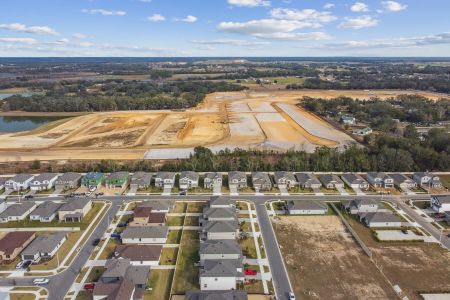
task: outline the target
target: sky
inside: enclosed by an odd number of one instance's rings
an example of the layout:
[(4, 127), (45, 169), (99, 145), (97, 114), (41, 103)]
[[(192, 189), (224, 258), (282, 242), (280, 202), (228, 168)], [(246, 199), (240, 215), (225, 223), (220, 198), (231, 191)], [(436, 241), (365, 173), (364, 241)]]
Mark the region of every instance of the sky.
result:
[(345, 0), (149, 0), (2, 0), (0, 8), (0, 57), (93, 56), (135, 56), (139, 57), (182, 56), (234, 56), (238, 57), (263, 56), (426, 56), (450, 56), (450, 0), (400, 0), (396, 1), (370, 0), (353, 1)]

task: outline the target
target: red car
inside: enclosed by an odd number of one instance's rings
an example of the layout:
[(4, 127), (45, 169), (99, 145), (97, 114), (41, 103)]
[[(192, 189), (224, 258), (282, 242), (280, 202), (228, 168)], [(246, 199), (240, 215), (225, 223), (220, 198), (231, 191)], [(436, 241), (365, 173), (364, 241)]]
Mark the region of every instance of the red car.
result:
[(257, 271), (252, 269), (245, 269), (244, 272), (245, 275), (257, 275)]
[(87, 290), (93, 290), (95, 286), (95, 283), (87, 283), (84, 285), (84, 289)]

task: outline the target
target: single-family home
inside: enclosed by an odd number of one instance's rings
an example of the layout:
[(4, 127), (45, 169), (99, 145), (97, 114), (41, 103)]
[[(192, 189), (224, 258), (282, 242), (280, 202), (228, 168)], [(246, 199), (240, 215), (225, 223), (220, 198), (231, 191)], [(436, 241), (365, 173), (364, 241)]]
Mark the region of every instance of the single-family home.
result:
[(448, 225), (450, 225), (450, 211), (446, 211), (448, 212), (445, 212), (445, 219)]
[(34, 177), (34, 175), (29, 174), (25, 174), (21, 173), (23, 174), (18, 174), (11, 178), (6, 180), (4, 185), (6, 190), (7, 189), (8, 189), (16, 191), (27, 190), (30, 186), (31, 181)]
[(129, 173), (124, 171), (119, 171), (121, 172), (116, 172), (112, 173), (106, 177), (105, 184), (107, 188), (114, 189), (118, 188), (123, 189), (127, 187), (129, 180)]
[(149, 187), (150, 187), (151, 183), (152, 174), (147, 172), (139, 171), (131, 175), (130, 182), (130, 188), (136, 190), (141, 189), (145, 189)]
[(238, 223), (235, 219), (234, 221), (212, 221), (204, 222), (202, 229), (202, 239), (211, 240), (233, 240), (237, 238), (239, 233), (239, 227)]
[(387, 174), (383, 172), (368, 172), (367, 175), (367, 179), (368, 181), (373, 187), (378, 188), (393, 188), (394, 186), (394, 179)]
[(295, 176), (292, 172), (280, 171), (276, 171), (274, 174), (275, 185), (278, 187), (282, 187), (288, 189), (289, 191), (289, 189), (298, 185), (298, 183)]
[(354, 173), (346, 173), (341, 176), (341, 177), (345, 184), (346, 184), (352, 188), (356, 188), (358, 189), (365, 190), (369, 189), (369, 183), (358, 174)]
[(122, 232), (121, 237), (123, 244), (162, 244), (166, 243), (168, 232), (169, 230), (167, 226), (151, 226), (147, 227), (128, 227)]
[(166, 213), (162, 212), (163, 213), (154, 212), (152, 211), (152, 207), (148, 207), (144, 206), (145, 207), (136, 207), (133, 213), (133, 218), (131, 222), (130, 222), (128, 226), (132, 227), (153, 226), (161, 226), (165, 224), (166, 217)]
[(352, 116), (346, 115), (342, 115), (340, 119), (340, 121), (344, 124), (348, 125), (352, 125), (356, 124), (356, 118)]
[(353, 130), (353, 134), (355, 135), (359, 135), (363, 136), (371, 134), (374, 131), (369, 127), (366, 127), (362, 128), (358, 128)]
[(328, 205), (324, 202), (320, 201), (306, 200), (296, 200), (294, 201), (292, 200), (287, 203), (287, 210), (290, 215), (322, 215), (327, 213), (328, 211)]
[(35, 232), (15, 231), (13, 232), (8, 232), (4, 237), (0, 239), (0, 261), (13, 261), (23, 250), (26, 247), (32, 242), (36, 235)]
[(88, 189), (92, 191), (100, 187), (102, 184), (105, 177), (105, 175), (103, 173), (99, 172), (90, 172), (83, 176), (81, 180), (81, 185), (88, 188)]
[(104, 283), (100, 282), (96, 283), (92, 292), (92, 298), (93, 300), (124, 299), (135, 299), (135, 287), (133, 283), (127, 279), (123, 278), (113, 283)]
[(344, 188), (344, 183), (337, 175), (333, 174), (326, 174), (319, 176), (319, 180), (322, 182), (323, 186), (327, 189)]
[(431, 206), (433, 209), (435, 211), (439, 213), (444, 213), (450, 211), (450, 195), (435, 195), (431, 197)]
[(361, 199), (355, 199), (347, 202), (343, 204), (344, 208), (351, 214), (368, 213), (373, 213), (378, 211), (379, 207), (379, 205), (377, 201), (373, 199), (363, 198)]
[(159, 265), (162, 249), (162, 245), (138, 245), (133, 244), (129, 245), (120, 245), (116, 246), (114, 253), (114, 258), (122, 258), (129, 259), (132, 265), (138, 265), (155, 266)]
[(180, 175), (179, 182), (179, 187), (181, 190), (185, 190), (198, 187), (199, 181), (199, 175), (197, 172), (191, 171), (182, 171)]
[(152, 200), (150, 201), (146, 200), (137, 204), (137, 207), (150, 207), (152, 210), (152, 212), (159, 213), (168, 213), (170, 209), (174, 208), (175, 202), (171, 200), (157, 201), (159, 200)]
[(255, 191), (266, 191), (271, 189), (272, 187), (272, 182), (270, 177), (267, 173), (263, 172), (253, 172), (251, 173), (252, 179), (252, 184)]
[(233, 260), (225, 259), (219, 260), (205, 260), (202, 265), (199, 272), (200, 289), (204, 291), (231, 290), (236, 290), (238, 282), (244, 282), (244, 276), (242, 272), (242, 260), (240, 259)]
[(209, 172), (205, 174), (204, 183), (204, 188), (211, 189), (212, 189), (216, 186), (221, 187), (222, 185), (222, 174), (217, 172)]
[(235, 187), (238, 189), (246, 188), (247, 186), (247, 177), (245, 173), (244, 172), (236, 171), (232, 171), (228, 172), (228, 181), (229, 187)]
[(51, 259), (67, 239), (67, 232), (52, 232), (54, 233), (38, 235), (23, 251), (22, 254), (22, 260), (31, 260), (36, 262), (42, 259)]
[(63, 205), (63, 204), (50, 201), (46, 201), (41, 204), (33, 211), (30, 214), (30, 220), (35, 221), (46, 222), (50, 222), (54, 220), (57, 217), (59, 208)]
[(236, 240), (208, 240), (200, 244), (199, 254), (200, 256), (200, 261), (202, 262), (206, 260), (231, 259), (242, 259), (242, 251), (239, 244)]
[(438, 188), (442, 187), (442, 184), (439, 177), (431, 173), (427, 172), (415, 172), (413, 175), (413, 179), (419, 186), (423, 187), (434, 188)]
[(31, 190), (40, 191), (44, 191), (52, 189), (58, 177), (58, 173), (42, 173), (42, 174), (35, 176), (30, 183), (30, 188)]
[(12, 221), (19, 221), (27, 219), (25, 218), (38, 206), (33, 202), (24, 202), (20, 203), (16, 203), (9, 206), (0, 214), (0, 223), (6, 223)]
[(4, 189), (5, 187), (5, 183), (7, 179), (8, 178), (2, 177), (0, 177), (0, 191)]
[(235, 201), (233, 200), (228, 196), (212, 196), (211, 198), (210, 196), (209, 207), (214, 208), (235, 208)]
[(155, 177), (155, 187), (164, 188), (170, 188), (174, 187), (176, 173), (172, 172), (157, 172), (156, 176)]
[(64, 220), (66, 222), (80, 222), (88, 213), (91, 209), (93, 204), (90, 198), (76, 198), (68, 202), (64, 203), (58, 211), (58, 217), (60, 221)]
[(236, 220), (236, 211), (234, 208), (228, 207), (223, 208), (209, 207), (205, 207), (202, 214), (201, 219), (208, 221), (232, 221)]
[(231, 300), (247, 300), (248, 298), (247, 292), (240, 290), (228, 290), (222, 291), (218, 290), (220, 291), (187, 291), (185, 296), (185, 300), (206, 300), (210, 299)]
[(6, 202), (4, 199), (0, 199), (0, 214), (4, 211), (5, 211), (7, 207)]
[(394, 185), (401, 189), (410, 189), (417, 188), (417, 184), (415, 181), (408, 177), (402, 174), (398, 173), (393, 173), (388, 175), (392, 178), (393, 178), (394, 182)]
[(71, 172), (67, 172), (58, 177), (55, 182), (55, 189), (58, 189), (63, 191), (77, 188), (81, 185), (80, 184), (82, 176), (80, 173)]
[(319, 180), (314, 174), (308, 173), (296, 173), (295, 175), (299, 184), (299, 186), (303, 189), (319, 189), (322, 185), (322, 184)]
[(391, 212), (373, 212), (369, 213), (360, 213), (359, 215), (361, 223), (362, 221), (366, 226), (371, 227), (401, 227), (402, 225), (402, 221), (400, 217)]

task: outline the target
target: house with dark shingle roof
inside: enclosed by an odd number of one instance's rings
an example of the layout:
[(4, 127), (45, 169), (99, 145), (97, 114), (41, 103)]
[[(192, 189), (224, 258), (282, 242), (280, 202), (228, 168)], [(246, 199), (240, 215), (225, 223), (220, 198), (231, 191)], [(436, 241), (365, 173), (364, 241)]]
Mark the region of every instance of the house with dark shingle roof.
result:
[(242, 272), (242, 260), (240, 259), (234, 260), (223, 259), (219, 260), (205, 260), (202, 265), (199, 272), (200, 289), (203, 291), (230, 290), (234, 290), (237, 288), (237, 284), (244, 281), (244, 276)]
[(58, 212), (58, 216), (59, 220), (67, 222), (80, 222), (88, 213), (92, 207), (92, 200), (89, 198), (75, 198), (69, 201), (62, 205)]
[(135, 290), (144, 290), (147, 286), (148, 278), (150, 270), (150, 266), (138, 266), (132, 265), (130, 259), (118, 258), (114, 258), (106, 261), (105, 268), (106, 269), (101, 276), (99, 281), (105, 284), (114, 283), (118, 282), (122, 279), (127, 279), (131, 281), (135, 286)]
[(152, 173), (145, 172), (139, 171), (140, 172), (136, 172), (131, 176), (130, 183), (130, 188), (140, 189), (144, 189), (148, 188), (151, 184)]
[(55, 188), (57, 189), (66, 190), (78, 188), (80, 185), (81, 180), (82, 176), (80, 173), (71, 172), (67, 172), (57, 178), (55, 182)]
[(328, 211), (328, 206), (326, 203), (318, 201), (306, 200), (297, 200), (293, 201), (293, 200), (288, 202), (287, 207), (288, 213), (291, 215), (322, 215), (327, 213)]
[(17, 231), (13, 232), (8, 232), (0, 241), (0, 261), (13, 261), (23, 250), (26, 247), (32, 242), (36, 235), (34, 232)]
[(186, 190), (192, 188), (198, 187), (199, 181), (199, 175), (197, 172), (191, 171), (182, 171), (180, 175), (179, 182), (179, 188), (183, 190)]
[(206, 240), (233, 240), (237, 238), (239, 233), (239, 223), (235, 220), (233, 221), (215, 221), (205, 222), (202, 228), (202, 232)]
[(343, 204), (345, 209), (351, 214), (368, 213), (373, 213), (378, 211), (379, 207), (379, 205), (377, 201), (373, 199), (363, 198), (361, 199), (355, 199), (347, 202)]
[(295, 175), (299, 184), (299, 186), (303, 189), (307, 188), (310, 189), (317, 189), (321, 187), (323, 185), (322, 184), (316, 176), (310, 173), (296, 173)]
[(151, 226), (147, 227), (127, 227), (121, 235), (122, 243), (125, 244), (162, 244), (166, 243), (168, 232), (169, 230), (167, 226)]
[(235, 201), (233, 200), (228, 196), (212, 196), (211, 198), (210, 196), (209, 207), (214, 208), (235, 208)]
[(380, 212), (362, 213), (358, 214), (359, 217), (361, 222), (363, 222), (366, 226), (371, 227), (401, 227), (402, 225), (402, 221), (400, 217), (389, 211), (390, 212)]
[(242, 251), (239, 244), (236, 240), (209, 240), (200, 244), (199, 254), (201, 261), (207, 260), (228, 259), (238, 259), (242, 258)]
[(124, 171), (119, 171), (121, 172), (115, 172), (108, 175), (105, 180), (105, 184), (107, 188), (113, 189), (118, 188), (122, 188), (122, 189), (128, 186), (129, 178), (129, 173)]
[(387, 174), (383, 172), (368, 172), (367, 175), (368, 182), (373, 186), (377, 188), (393, 188), (394, 186), (394, 179)]
[(186, 293), (185, 300), (246, 300), (248, 299), (247, 292), (240, 290), (231, 290), (227, 291), (187, 291)]
[(159, 173), (158, 171), (155, 177), (155, 187), (164, 188), (173, 188), (175, 183), (175, 181), (176, 173), (172, 172), (166, 172), (160, 171)]
[(50, 222), (54, 220), (57, 216), (59, 210), (63, 204), (50, 201), (45, 201), (45, 202), (39, 205), (35, 210), (30, 213), (30, 220), (35, 221), (46, 222)]
[(35, 176), (30, 183), (30, 188), (31, 190), (42, 191), (49, 190), (53, 188), (56, 180), (57, 180), (59, 174), (55, 173), (42, 173), (42, 174)]
[(293, 188), (294, 187), (298, 185), (298, 183), (294, 173), (290, 172), (282, 171), (278, 171), (274, 173), (275, 186), (279, 187), (283, 187), (287, 189)]
[(393, 173), (388, 175), (392, 178), (393, 178), (394, 182), (394, 185), (401, 189), (410, 189), (415, 188), (417, 187), (417, 183), (413, 180), (410, 178), (402, 174), (398, 173)]
[(33, 202), (23, 202), (21, 203), (16, 203), (9, 206), (1, 213), (0, 214), (0, 223), (6, 223), (12, 221), (20, 221), (26, 219), (26, 217), (38, 206)]
[(22, 260), (27, 260), (38, 261), (42, 259), (51, 259), (67, 239), (67, 232), (52, 232), (54, 233), (38, 235), (25, 249), (22, 253)]
[(345, 184), (346, 183), (349, 187), (354, 188), (358, 188), (362, 190), (366, 190), (370, 187), (368, 182), (358, 174), (354, 173), (346, 173), (341, 176), (341, 177)]
[(232, 171), (228, 172), (228, 183), (230, 187), (233, 186), (234, 186), (239, 189), (248, 187), (247, 186), (247, 177), (245, 173), (240, 171)]
[(442, 184), (440, 180), (439, 176), (432, 174), (434, 173), (426, 172), (415, 172), (413, 175), (413, 179), (418, 185), (422, 187), (433, 188), (438, 188), (442, 187)]
[(209, 207), (205, 207), (204, 206), (203, 211), (201, 218), (202, 219), (206, 221), (232, 221), (237, 220), (236, 214), (236, 210), (233, 208), (228, 207), (222, 208)]
[(9, 179), (6, 180), (4, 185), (6, 189), (11, 189), (15, 191), (26, 190), (30, 187), (31, 182), (34, 177), (34, 175), (28, 174), (18, 174), (13, 177)]
[(162, 245), (117, 245), (114, 254), (114, 258), (122, 258), (129, 259), (132, 265), (141, 265), (154, 266), (159, 265), (162, 249)]
[(255, 191), (266, 191), (271, 189), (272, 187), (272, 182), (270, 177), (267, 173), (263, 172), (253, 172), (251, 173), (252, 179), (252, 184)]
[(319, 177), (320, 182), (321, 180), (323, 186), (327, 189), (334, 189), (340, 187), (340, 188), (344, 188), (344, 183), (337, 175), (333, 174), (325, 174), (320, 176)]
[(222, 174), (217, 172), (209, 172), (205, 174), (204, 183), (204, 188), (211, 189), (213, 189), (214, 186), (218, 186), (221, 187), (222, 185)]

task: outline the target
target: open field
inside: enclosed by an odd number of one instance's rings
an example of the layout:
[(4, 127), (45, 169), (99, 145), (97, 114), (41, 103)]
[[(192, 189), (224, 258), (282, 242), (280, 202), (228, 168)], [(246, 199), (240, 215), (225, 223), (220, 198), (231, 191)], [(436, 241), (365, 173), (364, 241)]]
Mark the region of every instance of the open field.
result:
[(276, 233), (295, 294), (297, 298), (306, 299), (396, 299), (396, 294), (374, 265), (347, 233), (337, 216), (329, 216), (287, 217), (281, 217), (274, 226)]
[[(135, 159), (144, 158), (157, 159), (178, 158), (188, 156), (195, 146), (205, 146), (216, 152), (227, 148), (262, 149), (284, 151), (291, 149), (304, 150), (312, 153), (317, 146), (324, 146), (342, 148), (355, 142), (351, 137), (338, 130), (322, 119), (296, 106), (298, 100), (304, 96), (330, 98), (342, 95), (363, 99), (375, 96), (385, 99), (396, 95), (415, 92), (407, 91), (364, 91), (360, 90), (342, 91), (321, 90), (275, 91), (260, 91), (253, 90), (242, 92), (231, 92), (213, 93), (206, 96), (203, 102), (195, 108), (182, 111), (124, 111), (92, 113), (79, 115), (69, 114), (72, 118), (57, 121), (28, 132), (0, 134), (0, 161), (60, 160), (67, 159)], [(438, 95), (416, 92), (437, 100)], [(20, 115), (19, 111), (11, 113), (15, 115)]]

